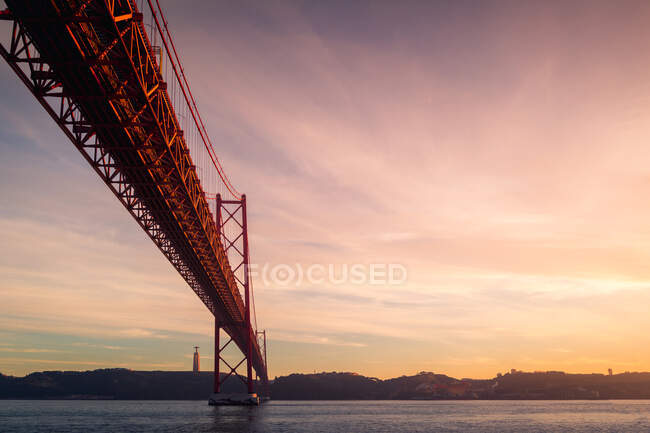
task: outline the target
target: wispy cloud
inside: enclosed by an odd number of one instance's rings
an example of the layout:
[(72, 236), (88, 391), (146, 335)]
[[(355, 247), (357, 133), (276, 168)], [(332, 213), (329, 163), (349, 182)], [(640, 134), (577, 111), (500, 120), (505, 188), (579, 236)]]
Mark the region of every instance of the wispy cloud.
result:
[(76, 342), (69, 345), (73, 346), (82, 347), (96, 348), (110, 350), (124, 350), (125, 348), (121, 346), (107, 345), (94, 344), (83, 342)]
[(25, 348), (6, 348), (0, 347), (0, 352), (23, 353), (62, 353), (66, 351), (54, 349), (47, 349)]
[(322, 345), (353, 347), (365, 347), (366, 344), (358, 342), (344, 340), (345, 336), (332, 336), (309, 334), (284, 330), (286, 331), (278, 331), (273, 333), (273, 340), (292, 342)]
[(135, 328), (127, 329), (119, 332), (120, 334), (126, 337), (133, 338), (148, 338), (165, 339), (169, 337), (164, 334), (160, 334), (150, 330)]
[(86, 367), (109, 368), (150, 369), (183, 369), (187, 367), (185, 364), (177, 362), (159, 363), (134, 363), (130, 362), (116, 363), (109, 363), (102, 361), (67, 360), (58, 360), (38, 358), (0, 358), (0, 362), (8, 364), (25, 363), (33, 365), (33, 364), (69, 366), (74, 366), (82, 368)]

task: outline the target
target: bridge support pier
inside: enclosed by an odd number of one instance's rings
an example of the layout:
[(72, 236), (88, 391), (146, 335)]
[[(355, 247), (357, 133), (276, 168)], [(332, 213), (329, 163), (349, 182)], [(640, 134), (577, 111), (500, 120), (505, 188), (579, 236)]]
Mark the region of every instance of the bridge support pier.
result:
[(244, 330), (247, 335), (247, 350), (246, 354), (247, 366), (247, 389), (249, 394), (253, 394), (252, 360), (252, 345), (253, 333), (251, 321), (251, 314), (250, 303), (251, 299), (250, 290), (250, 285), (249, 268), (250, 262), (247, 229), (246, 197), (244, 193), (241, 199), (241, 214), (242, 224), (243, 246), (243, 253), (244, 279), (245, 303), (245, 323), (243, 324)]
[(213, 392), (219, 394), (221, 385), (220, 376), (220, 327), (219, 318), (215, 316), (215, 324), (214, 347), (214, 385)]
[[(249, 374), (246, 381), (237, 373), (237, 369), (250, 357), (246, 356), (237, 364), (233, 367), (223, 358), (222, 353), (233, 340), (231, 336), (222, 347), (220, 343), (220, 336), (221, 326), (220, 319), (217, 315), (215, 318), (215, 328), (214, 383), (213, 393), (208, 400), (209, 405), (259, 405), (260, 401), (259, 397), (252, 391), (253, 381)], [(226, 393), (222, 392), (222, 386), (227, 379), (233, 375), (240, 379), (247, 386), (247, 392), (231, 393)], [(223, 377), (221, 376), (220, 365), (222, 361), (229, 371)]]
[[(253, 344), (258, 335), (252, 324), (251, 315), (252, 291), (249, 266), (250, 262), (247, 229), (246, 195), (242, 195), (241, 200), (222, 200), (221, 196), (217, 193), (216, 202), (216, 222), (220, 239), (227, 254), (231, 249), (231, 265), (235, 271), (234, 275), (240, 289), (243, 293), (244, 303), (244, 320), (237, 324), (221, 323), (219, 317), (215, 314), (215, 353), (214, 394), (210, 397), (209, 404), (214, 405), (242, 405), (259, 404), (260, 400), (254, 390), (253, 365)], [(229, 336), (233, 331), (243, 338), (238, 344), (244, 356), (242, 360), (233, 367), (222, 357), (222, 352), (233, 340), (232, 335), (225, 344), (221, 345), (220, 338), (220, 330), (223, 326)], [(246, 393), (227, 394), (223, 392), (222, 384), (233, 374), (243, 382), (246, 387)], [(237, 373), (237, 369), (246, 362), (246, 375), (245, 379)], [(227, 372), (222, 378), (220, 368), (221, 361), (226, 367)], [(264, 357), (264, 366), (267, 361)]]

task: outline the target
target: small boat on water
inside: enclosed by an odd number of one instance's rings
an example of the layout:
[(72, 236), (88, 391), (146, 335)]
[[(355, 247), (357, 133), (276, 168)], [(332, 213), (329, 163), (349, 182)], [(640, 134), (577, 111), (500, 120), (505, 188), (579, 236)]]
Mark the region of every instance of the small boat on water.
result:
[(208, 404), (212, 406), (220, 406), (243, 405), (254, 406), (259, 405), (261, 401), (259, 396), (255, 393), (250, 394), (246, 393), (213, 393), (208, 400)]

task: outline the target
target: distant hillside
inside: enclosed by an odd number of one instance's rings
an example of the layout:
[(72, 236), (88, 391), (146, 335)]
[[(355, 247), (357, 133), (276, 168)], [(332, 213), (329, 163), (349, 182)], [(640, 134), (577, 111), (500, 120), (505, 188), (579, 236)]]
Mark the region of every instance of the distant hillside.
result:
[[(102, 369), (91, 371), (80, 372), (68, 371), (49, 371), (30, 374), (24, 377), (15, 377), (0, 375), (0, 398), (32, 399), (36, 398), (77, 399), (112, 399), (161, 400), (176, 399), (181, 400), (206, 399), (213, 387), (213, 374), (209, 372), (194, 373), (190, 372), (144, 371), (134, 371), (126, 369)], [(245, 388), (242, 382), (235, 377), (229, 377), (223, 387), (225, 392), (244, 392)]]
[(430, 373), (421, 373), (415, 376), (403, 376), (399, 378), (384, 380), (370, 378), (352, 373), (333, 373), (303, 374), (297, 374), (276, 378), (271, 387), (272, 398), (283, 400), (341, 400), (392, 399), (430, 398), (432, 389), (440, 389), (440, 397), (453, 397), (450, 393), (441, 391), (458, 381), (448, 376)]
[[(488, 380), (456, 379), (445, 375), (422, 372), (416, 375), (384, 380), (366, 377), (352, 373), (295, 374), (276, 378), (271, 385), (271, 398), (278, 400), (350, 400), (425, 399), (650, 399), (650, 373), (627, 373), (610, 376), (599, 374), (566, 374), (561, 372), (511, 373)], [(123, 369), (106, 369), (84, 372), (64, 372), (56, 371), (33, 373), (24, 377), (0, 376), (0, 399), (64, 399), (205, 400), (212, 390), (213, 377), (211, 372), (194, 373), (190, 372), (138, 371)], [(242, 382), (235, 377), (230, 377), (223, 386), (224, 392), (244, 392), (245, 388)]]
[(626, 373), (609, 376), (601, 374), (568, 374), (561, 372), (553, 372), (535, 373), (517, 372), (513, 374), (507, 374), (495, 379), (494, 394), (496, 398), (531, 399), (650, 399), (650, 373)]

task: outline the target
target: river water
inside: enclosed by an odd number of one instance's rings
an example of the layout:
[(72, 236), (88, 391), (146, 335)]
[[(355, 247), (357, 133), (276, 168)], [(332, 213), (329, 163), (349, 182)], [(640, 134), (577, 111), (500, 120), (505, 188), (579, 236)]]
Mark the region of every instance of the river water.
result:
[(636, 400), (606, 401), (273, 401), (258, 407), (209, 407), (205, 401), (34, 401), (0, 400), (0, 432), (258, 432), (336, 432), (345, 433), (370, 432), (650, 432), (650, 401)]

